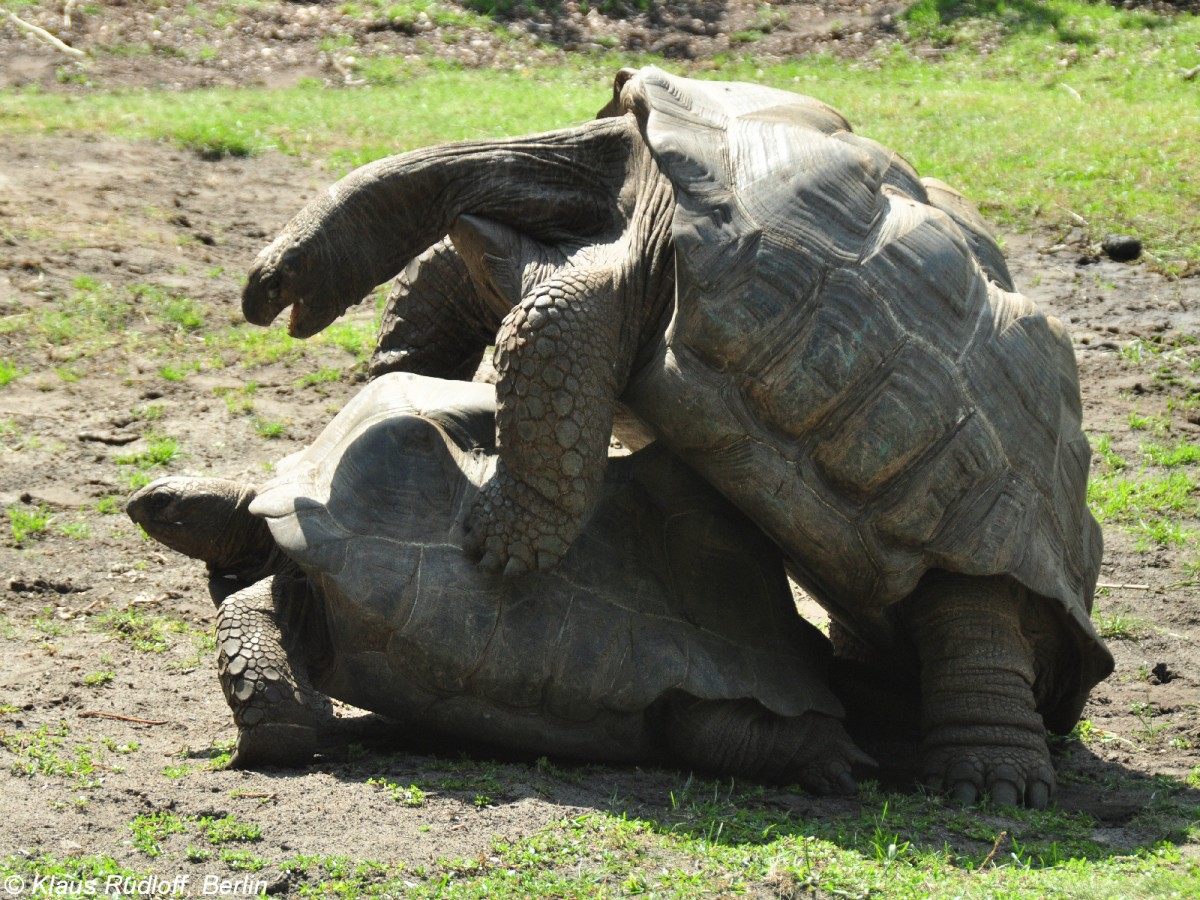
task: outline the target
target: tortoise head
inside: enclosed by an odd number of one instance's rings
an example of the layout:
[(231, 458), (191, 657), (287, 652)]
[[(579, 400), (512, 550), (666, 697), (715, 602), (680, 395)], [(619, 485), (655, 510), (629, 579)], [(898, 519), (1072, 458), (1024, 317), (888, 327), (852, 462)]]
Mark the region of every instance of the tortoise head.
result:
[(224, 479), (180, 477), (161, 478), (138, 490), (127, 503), (126, 513), (153, 538), (174, 550), (208, 563), (211, 569), (239, 569), (250, 559), (263, 560), (274, 546), (265, 522), (249, 514), (248, 507), (255, 495), (253, 487)]
[(337, 220), (335, 197), (327, 195), (301, 211), (271, 243), (259, 253), (252, 266), (242, 296), (243, 315), (252, 324), (268, 326), (286, 307), (292, 306), (287, 331), (294, 338), (307, 338), (321, 331), (370, 291), (379, 277), (367, 259), (359, 266), (346, 266), (345, 259), (355, 256), (357, 232)]

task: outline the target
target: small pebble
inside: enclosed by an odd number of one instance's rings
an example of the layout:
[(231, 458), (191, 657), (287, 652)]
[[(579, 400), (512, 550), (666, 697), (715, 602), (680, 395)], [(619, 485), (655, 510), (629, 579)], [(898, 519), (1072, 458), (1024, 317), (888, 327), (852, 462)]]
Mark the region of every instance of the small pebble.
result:
[(1119, 262), (1123, 262), (1135, 260), (1142, 254), (1142, 244), (1139, 238), (1125, 235), (1111, 234), (1103, 239), (1101, 246), (1104, 252), (1112, 259)]

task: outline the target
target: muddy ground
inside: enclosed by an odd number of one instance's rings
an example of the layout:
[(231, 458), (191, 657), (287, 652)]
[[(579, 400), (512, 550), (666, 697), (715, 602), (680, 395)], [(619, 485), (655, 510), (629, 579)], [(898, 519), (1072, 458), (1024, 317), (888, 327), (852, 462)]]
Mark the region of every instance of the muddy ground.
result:
[[(105, 855), (133, 871), (255, 878), (292, 893), (321, 879), (316, 870), (284, 872), (283, 861), (329, 854), (425, 869), (424, 877), (455, 871), (437, 861), (460, 857), (488, 864), (494, 839), (519, 840), (558, 820), (598, 810), (651, 818), (669, 828), (689, 773), (494, 760), (487, 754), (350, 751), (298, 771), (242, 772), (221, 767), (235, 731), (216, 681), (211, 629), (214, 617), (201, 566), (145, 541), (119, 510), (136, 479), (170, 472), (262, 480), (272, 462), (305, 445), (361, 384), (375, 309), (360, 308), (340, 337), (295, 347), (241, 324), (238, 301), (243, 274), (261, 245), (332, 176), (317, 163), (271, 154), (252, 159), (205, 160), (171, 146), (93, 138), (3, 136), (0, 143), (0, 510), (9, 511), (0, 538), (0, 809), (0, 855)], [(1093, 692), (1081, 737), (1056, 743), (1061, 808), (1093, 817), (1095, 844), (1109, 854), (1133, 853), (1166, 838), (1194, 860), (1200, 853), (1186, 829), (1200, 817), (1195, 781), (1200, 760), (1200, 605), (1194, 541), (1138, 536), (1131, 526), (1108, 524), (1097, 614), (1118, 662), (1116, 672)], [(1087, 430), (1111, 440), (1094, 471), (1111, 473), (1120, 455), (1138, 472), (1143, 441), (1200, 443), (1196, 409), (1200, 279), (1168, 280), (1144, 262), (1121, 264), (1097, 256), (1096, 235), (1063, 229), (1001, 236), (1020, 287), (1070, 328), (1079, 359)], [(825, 824), (859, 814), (877, 800), (820, 800), (771, 788), (751, 802)], [(231, 817), (260, 826), (260, 836), (207, 845), (201, 819)], [(148, 846), (133, 823), (155, 814), (177, 815), (186, 827)], [(52, 52), (7, 32), (3, 39), (43, 66), (62, 65)], [(989, 839), (950, 833), (936, 836), (964, 855), (987, 853)], [(1020, 820), (989, 809), (979, 814), (993, 834), (1021, 835)], [(423, 804), (407, 807), (371, 779), (424, 789)], [(1187, 491), (1176, 525), (1195, 530), (1195, 497)], [(174, 439), (179, 453), (154, 467), (151, 454), (169, 446)], [(270, 6), (288, 17), (309, 5)], [(16, 57), (0, 65), (11, 85)], [(771, 896), (779, 887), (763, 884), (750, 891)], [(79, 89), (51, 76), (45, 85)], [(20, 540), (9, 523), (28, 526)]]

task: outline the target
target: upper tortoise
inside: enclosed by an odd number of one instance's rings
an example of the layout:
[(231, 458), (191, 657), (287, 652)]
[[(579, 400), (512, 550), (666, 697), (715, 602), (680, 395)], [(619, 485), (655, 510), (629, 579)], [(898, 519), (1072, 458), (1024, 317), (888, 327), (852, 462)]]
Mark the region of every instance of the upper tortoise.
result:
[(1090, 449), (1082, 430), (1077, 368), (1064, 327), (1014, 290), (1002, 256), (975, 209), (952, 189), (918, 174), (893, 151), (853, 134), (842, 115), (816, 100), (756, 85), (694, 81), (651, 68), (620, 73), (601, 117), (580, 127), (527, 137), (448, 144), (380, 160), (351, 173), (302, 210), (260, 255), (250, 273), (242, 305), (249, 321), (265, 325), (290, 304), (292, 335), (315, 334), (376, 285), (405, 269), (391, 324), (411, 323), (409, 342), (392, 340), (386, 366), (439, 374), (460, 371), (494, 339), (498, 373), (497, 468), (467, 523), (483, 568), (516, 573), (551, 565), (562, 556), (596, 502), (615, 406), (625, 403), (670, 447), (759, 524), (787, 553), (791, 573), (832, 613), (838, 643), (919, 680), (926, 779), (970, 803), (986, 789), (999, 801), (1045, 805), (1055, 785), (1044, 731), (1070, 729), (1092, 687), (1113, 665), (1088, 616), (1101, 556), (1101, 531), (1084, 503)]

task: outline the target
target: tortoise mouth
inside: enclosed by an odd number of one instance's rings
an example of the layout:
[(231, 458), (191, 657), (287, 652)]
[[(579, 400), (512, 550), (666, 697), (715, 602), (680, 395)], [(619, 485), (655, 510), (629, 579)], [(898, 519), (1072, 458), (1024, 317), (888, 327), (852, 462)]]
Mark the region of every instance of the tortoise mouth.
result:
[(335, 304), (315, 306), (304, 298), (298, 298), (292, 302), (287, 328), (288, 334), (295, 339), (306, 339), (322, 331), (335, 321), (346, 310)]

